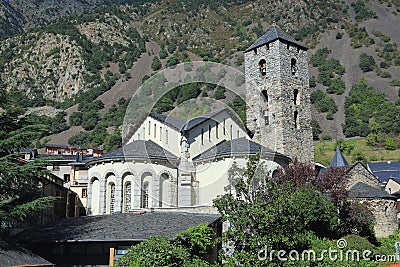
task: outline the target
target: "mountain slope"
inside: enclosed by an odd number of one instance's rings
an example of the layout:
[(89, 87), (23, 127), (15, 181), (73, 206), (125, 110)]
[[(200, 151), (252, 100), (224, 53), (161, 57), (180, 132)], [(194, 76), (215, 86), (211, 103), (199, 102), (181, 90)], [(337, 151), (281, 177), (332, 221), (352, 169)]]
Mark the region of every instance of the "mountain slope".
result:
[[(72, 113), (78, 111), (78, 104), (99, 99), (105, 104), (100, 114), (105, 113), (113, 104), (118, 105), (119, 97), (128, 97), (141, 84), (143, 77), (152, 73), (152, 64), (156, 58), (160, 60), (162, 68), (191, 59), (200, 59), (221, 62), (243, 70), (243, 51), (275, 21), (283, 29), (310, 47), (310, 73), (315, 82), (311, 91), (322, 90), (337, 106), (337, 112), (318, 111), (317, 102), (313, 111), (314, 116), (318, 121), (324, 134), (329, 134), (334, 138), (344, 137), (342, 125), (345, 121), (345, 100), (354, 84), (362, 77), (379, 92), (385, 93), (388, 101), (393, 102), (398, 99), (398, 89), (393, 81), (400, 80), (398, 44), (400, 40), (397, 27), (400, 22), (400, 9), (398, 1), (384, 1), (372, 0), (365, 3), (353, 0), (341, 1), (321, 1), (313, 0), (303, 1), (277, 0), (268, 2), (238, 0), (224, 1), (196, 0), (186, 1), (182, 0), (162, 1), (140, 4), (136, 1), (116, 1), (96, 0), (59, 2), (55, 1), (27, 1), (15, 0), (7, 4), (3, 2), (0, 10), (4, 10), (1, 19), (14, 22), (16, 30), (39, 24), (47, 26), (30, 30), (27, 34), (19, 35), (3, 40), (0, 49), (0, 75), (9, 91), (19, 91), (21, 96), (26, 93), (28, 97), (25, 106), (50, 104), (67, 109), (67, 120)], [(338, 64), (344, 73), (330, 73), (328, 78), (321, 65), (313, 66), (312, 57), (324, 48), (329, 48), (324, 62)], [(377, 67), (364, 73), (359, 66), (360, 56), (364, 53), (374, 58)], [(201, 94), (213, 97), (213, 89)], [(50, 22), (57, 17), (78, 14), (59, 19), (55, 22)], [(224, 100), (227, 104), (233, 99), (228, 97)], [(178, 105), (177, 99), (171, 99), (174, 105)], [(345, 88), (332, 87), (334, 83)]]

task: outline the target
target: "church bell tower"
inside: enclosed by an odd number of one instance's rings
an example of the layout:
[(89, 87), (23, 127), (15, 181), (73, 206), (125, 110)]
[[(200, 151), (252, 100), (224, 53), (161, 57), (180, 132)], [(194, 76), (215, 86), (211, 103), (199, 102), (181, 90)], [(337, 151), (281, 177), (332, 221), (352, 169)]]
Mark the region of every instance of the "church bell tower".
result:
[(311, 123), (311, 110), (309, 80), (307, 57), (307, 48), (285, 33), (275, 24), (244, 52), (245, 64), (247, 126), (254, 134), (253, 140), (265, 146), (278, 152), (307, 163), (314, 163), (314, 152)]

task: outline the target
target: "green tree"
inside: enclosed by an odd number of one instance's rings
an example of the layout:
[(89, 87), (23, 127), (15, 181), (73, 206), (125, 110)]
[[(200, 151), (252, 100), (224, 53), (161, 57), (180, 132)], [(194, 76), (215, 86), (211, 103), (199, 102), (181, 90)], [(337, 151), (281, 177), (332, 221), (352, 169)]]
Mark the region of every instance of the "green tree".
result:
[(362, 71), (364, 72), (368, 72), (374, 70), (375, 66), (376, 68), (376, 63), (373, 57), (369, 55), (365, 54), (367, 53), (362, 53), (360, 56), (360, 61), (359, 65)]
[(394, 138), (389, 137), (389, 139), (388, 137), (385, 141), (385, 149), (388, 150), (394, 150), (398, 147), (397, 146), (396, 142)]
[(259, 163), (259, 157), (251, 157), (246, 168), (240, 168), (235, 165), (229, 170), (229, 178), (230, 184), (226, 189), (228, 193), (214, 200), (214, 204), (222, 215), (222, 220), (228, 220), (231, 226), (224, 234), (224, 240), (231, 243), (234, 248), (233, 255), (223, 258), (228, 262), (228, 266), (242, 264), (246, 266), (259, 266), (259, 260), (256, 252), (265, 247), (276, 250), (304, 249), (309, 247), (311, 240), (317, 235), (323, 236), (335, 230), (338, 225), (338, 215), (334, 206), (323, 194), (298, 180), (312, 178), (314, 174), (311, 167), (306, 178), (297, 175), (296, 184), (304, 184), (298, 187), (293, 186), (291, 178), (278, 180), (268, 178), (268, 174)]
[(43, 177), (48, 174), (43, 161), (36, 161), (26, 164), (19, 163), (16, 159), (16, 155), (11, 152), (19, 152), (21, 148), (25, 148), (31, 146), (34, 141), (39, 139), (46, 130), (46, 126), (41, 124), (32, 124), (28, 117), (18, 116), (22, 115), (11, 101), (10, 96), (0, 83), (0, 107), (6, 111), (0, 113), (0, 211), (0, 218), (1, 230), (23, 220), (35, 212), (48, 207), (56, 198), (50, 197), (42, 197), (39, 186), (43, 181)]
[(157, 70), (161, 69), (162, 65), (161, 62), (157, 56), (156, 55), (153, 59), (153, 61), (151, 67), (153, 71), (157, 71)]
[(191, 255), (188, 249), (178, 243), (171, 243), (167, 237), (150, 237), (150, 238), (130, 248), (127, 254), (120, 258), (115, 265), (117, 267), (128, 267), (132, 266), (143, 267), (166, 266), (176, 267), (187, 266), (191, 267), (202, 266), (209, 266), (205, 261), (194, 255)]
[(320, 126), (318, 122), (319, 121), (317, 121), (313, 119), (311, 123), (312, 130), (313, 136), (313, 140), (319, 140), (319, 135), (321, 132)]

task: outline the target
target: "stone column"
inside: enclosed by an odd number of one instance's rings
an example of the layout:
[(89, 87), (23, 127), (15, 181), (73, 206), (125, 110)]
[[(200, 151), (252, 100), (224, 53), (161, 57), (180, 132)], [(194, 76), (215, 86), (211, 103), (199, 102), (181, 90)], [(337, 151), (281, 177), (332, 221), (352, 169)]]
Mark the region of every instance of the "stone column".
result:
[(191, 206), (192, 204), (192, 177), (194, 173), (195, 169), (193, 163), (188, 160), (185, 156), (183, 156), (178, 167), (179, 172), (178, 173), (178, 205), (179, 207), (184, 206)]
[(122, 211), (122, 206), (123, 200), (122, 202), (123, 195), (122, 191), (123, 193), (122, 177), (118, 174), (116, 174), (115, 194), (114, 213), (121, 213)]
[(135, 209), (139, 209), (141, 205), (141, 185), (142, 187), (141, 181), (141, 177), (134, 176), (133, 195), (133, 201), (134, 199), (133, 208)]
[(199, 181), (193, 181), (192, 184), (192, 203), (190, 204), (195, 205), (199, 205)]
[(106, 178), (102, 178), (101, 180), (100, 178), (100, 184), (99, 201), (99, 214), (105, 214), (106, 212), (106, 185), (107, 181)]
[(186, 173), (185, 174), (181, 174), (179, 177), (178, 184), (179, 184), (178, 191), (178, 205), (179, 207), (186, 206), (191, 206), (192, 198), (192, 194), (191, 189), (192, 191), (191, 184), (191, 180), (192, 178), (190, 174)]
[(160, 176), (156, 174), (154, 174), (153, 177), (153, 190), (152, 195), (148, 196), (152, 198), (151, 205), (151, 207), (157, 207), (161, 206), (159, 204), (161, 200), (160, 197)]
[(170, 177), (169, 185), (169, 189), (168, 193), (169, 201), (170, 202), (169, 205), (171, 207), (176, 207), (177, 205), (177, 200), (178, 202), (177, 195), (178, 188), (177, 179), (176, 177)]
[(91, 210), (92, 194), (92, 184), (90, 178), (88, 183), (87, 190), (87, 194), (86, 211), (86, 215), (91, 215)]

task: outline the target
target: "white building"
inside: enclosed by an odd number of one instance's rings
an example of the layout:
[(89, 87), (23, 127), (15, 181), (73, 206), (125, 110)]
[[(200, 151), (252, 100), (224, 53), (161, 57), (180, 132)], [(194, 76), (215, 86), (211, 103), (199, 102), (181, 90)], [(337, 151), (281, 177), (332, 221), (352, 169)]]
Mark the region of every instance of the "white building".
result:
[[(108, 214), (143, 208), (169, 209), (187, 207), (211, 207), (214, 198), (225, 193), (225, 187), (229, 184), (228, 171), (234, 162), (244, 167), (250, 155), (260, 153), (267, 169), (271, 174), (280, 166), (287, 164), (292, 156), (313, 163), (313, 150), (311, 130), (311, 117), (308, 80), (308, 68), (306, 62), (306, 48), (300, 45), (291, 37), (285, 34), (277, 27), (273, 26), (254, 44), (245, 53), (246, 62), (245, 67), (247, 112), (254, 110), (257, 114), (252, 117), (247, 114), (248, 126), (253, 132), (255, 140), (264, 146), (252, 141), (248, 131), (235, 114), (228, 109), (217, 110), (205, 115), (187, 121), (154, 113), (149, 114), (133, 131), (129, 140), (124, 147), (89, 162), (87, 211), (89, 215)], [(267, 106), (269, 113), (257, 113), (264, 111)], [(263, 117), (268, 114), (268, 121)]]

